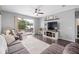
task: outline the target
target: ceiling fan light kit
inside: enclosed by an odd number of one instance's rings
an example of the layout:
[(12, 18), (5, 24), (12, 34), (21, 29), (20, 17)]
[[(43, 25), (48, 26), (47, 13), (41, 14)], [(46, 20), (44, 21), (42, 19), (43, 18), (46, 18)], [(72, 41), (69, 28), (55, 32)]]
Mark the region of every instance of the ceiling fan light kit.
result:
[(40, 14), (44, 14), (43, 11), (42, 13), (40, 9), (35, 9), (34, 15), (38, 16)]

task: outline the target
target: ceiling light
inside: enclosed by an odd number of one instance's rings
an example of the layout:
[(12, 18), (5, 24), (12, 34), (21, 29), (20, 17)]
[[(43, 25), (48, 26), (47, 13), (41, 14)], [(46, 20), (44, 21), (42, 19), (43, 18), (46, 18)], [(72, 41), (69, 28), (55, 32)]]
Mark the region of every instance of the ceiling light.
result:
[(38, 13), (34, 13), (35, 16), (38, 16)]

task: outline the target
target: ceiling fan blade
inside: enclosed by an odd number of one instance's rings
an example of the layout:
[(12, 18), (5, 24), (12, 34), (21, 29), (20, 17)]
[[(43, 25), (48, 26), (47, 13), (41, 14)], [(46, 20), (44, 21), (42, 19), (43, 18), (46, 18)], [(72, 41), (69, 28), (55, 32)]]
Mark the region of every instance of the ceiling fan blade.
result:
[(45, 14), (41, 12), (40, 12), (37, 14)]
[(45, 13), (41, 12), (42, 11), (38, 8), (35, 9), (35, 13), (38, 17), (39, 14), (43, 14)]

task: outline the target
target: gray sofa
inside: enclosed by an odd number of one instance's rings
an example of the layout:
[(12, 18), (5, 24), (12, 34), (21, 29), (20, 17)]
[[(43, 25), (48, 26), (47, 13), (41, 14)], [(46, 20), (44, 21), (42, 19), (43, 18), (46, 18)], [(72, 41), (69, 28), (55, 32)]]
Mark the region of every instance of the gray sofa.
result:
[(64, 49), (63, 53), (66, 54), (79, 54), (79, 44), (77, 43), (71, 43), (67, 45)]
[(62, 54), (62, 53), (64, 49), (64, 47), (58, 44), (53, 43), (52, 45), (47, 48), (47, 49), (42, 52), (42, 54)]
[(0, 44), (2, 48), (0, 48), (0, 53), (3, 54), (1, 53), (12, 54), (29, 54), (28, 50), (24, 47), (20, 40), (11, 39), (14, 37), (10, 38), (12, 37), (10, 35), (9, 38), (4, 35), (0, 35), (0, 42), (3, 42)]
[(79, 54), (79, 44), (77, 43), (71, 43), (67, 45), (65, 46), (67, 47), (64, 47), (58, 44), (53, 44), (41, 53), (44, 54)]
[(8, 47), (8, 51), (7, 54), (29, 54), (28, 50), (24, 47), (22, 43), (20, 43), (22, 42), (18, 43), (14, 45), (12, 45)]

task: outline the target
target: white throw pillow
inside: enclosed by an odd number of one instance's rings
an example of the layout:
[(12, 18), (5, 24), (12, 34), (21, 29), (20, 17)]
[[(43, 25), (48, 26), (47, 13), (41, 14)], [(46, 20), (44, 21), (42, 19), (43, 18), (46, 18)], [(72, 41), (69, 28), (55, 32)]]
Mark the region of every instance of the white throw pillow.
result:
[(15, 41), (15, 39), (13, 35), (5, 35), (5, 39), (6, 39), (8, 45), (14, 41)]

